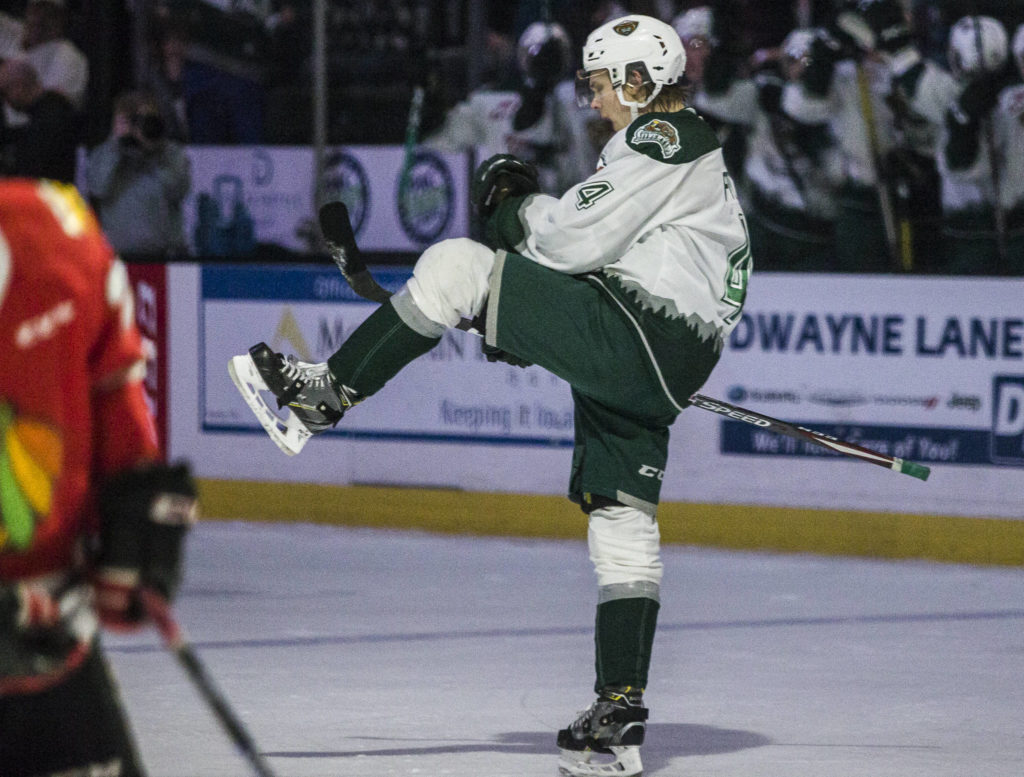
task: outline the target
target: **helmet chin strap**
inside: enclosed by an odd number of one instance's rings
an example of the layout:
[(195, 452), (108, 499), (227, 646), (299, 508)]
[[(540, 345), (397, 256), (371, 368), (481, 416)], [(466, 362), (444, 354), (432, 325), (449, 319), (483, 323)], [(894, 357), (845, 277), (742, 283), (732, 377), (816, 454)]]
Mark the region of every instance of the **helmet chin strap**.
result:
[(639, 115), (640, 109), (650, 105), (658, 96), (662, 88), (662, 84), (654, 84), (654, 88), (650, 96), (644, 102), (630, 101), (625, 98), (624, 93), (624, 85), (617, 87), (615, 91), (620, 103), (630, 110), (631, 120), (635, 120)]

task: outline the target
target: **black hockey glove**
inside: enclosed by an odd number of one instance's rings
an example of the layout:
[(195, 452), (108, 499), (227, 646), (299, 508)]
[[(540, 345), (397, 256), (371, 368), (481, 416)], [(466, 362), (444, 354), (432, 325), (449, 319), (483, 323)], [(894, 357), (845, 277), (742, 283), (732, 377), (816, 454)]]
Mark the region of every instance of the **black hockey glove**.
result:
[(986, 73), (981, 75), (967, 84), (951, 109), (952, 116), (957, 122), (964, 125), (976, 123), (981, 119), (990, 114), (997, 102), (999, 93), (1007, 84), (995, 73)]
[(494, 363), (498, 362), (502, 362), (519, 367), (524, 368), (532, 365), (532, 363), (505, 351), (489, 345), (484, 342), (482, 346), (483, 353), (488, 362)]
[(497, 154), (484, 161), (475, 171), (471, 188), (471, 199), (475, 209), (481, 218), (486, 220), (503, 200), (509, 197), (535, 193), (540, 191), (537, 169), (533, 166), (510, 154)]
[(860, 5), (862, 14), (875, 35), (875, 49), (881, 52), (892, 53), (904, 48), (912, 43), (912, 37), (906, 14), (902, 5), (898, 0), (862, 0)]
[(137, 597), (139, 587), (152, 588), (168, 600), (173, 599), (181, 580), (182, 555), (185, 535), (197, 517), (197, 492), (187, 464), (155, 464), (122, 473), (112, 478), (102, 487), (98, 499), (101, 523), (99, 555), (94, 582), (97, 594), (97, 607), (102, 623), (111, 628), (131, 628), (144, 618)]
[(801, 77), (801, 81), (808, 92), (813, 95), (822, 96), (826, 95), (831, 87), (836, 63), (843, 59), (849, 58), (856, 49), (835, 35), (821, 30), (812, 41), (810, 49), (810, 60)]
[(903, 48), (911, 43), (911, 33), (902, 7), (898, 0), (862, 0), (854, 7), (848, 7), (840, 12), (836, 20), (836, 27), (844, 32), (864, 51), (877, 51), (891, 53)]

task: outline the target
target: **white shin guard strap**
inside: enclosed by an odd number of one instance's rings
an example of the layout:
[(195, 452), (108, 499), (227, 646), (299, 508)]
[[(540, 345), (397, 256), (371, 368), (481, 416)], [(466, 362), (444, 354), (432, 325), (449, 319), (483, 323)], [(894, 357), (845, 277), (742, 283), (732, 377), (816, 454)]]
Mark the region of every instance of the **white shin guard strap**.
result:
[(607, 588), (609, 599), (628, 597), (620, 594), (628, 588), (634, 591), (631, 595), (657, 599), (657, 591), (662, 577), (663, 567), (660, 557), (660, 534), (656, 520), (651, 516), (632, 507), (616, 505), (597, 509), (590, 514), (588, 540), (591, 559), (594, 565), (599, 587), (604, 592)]

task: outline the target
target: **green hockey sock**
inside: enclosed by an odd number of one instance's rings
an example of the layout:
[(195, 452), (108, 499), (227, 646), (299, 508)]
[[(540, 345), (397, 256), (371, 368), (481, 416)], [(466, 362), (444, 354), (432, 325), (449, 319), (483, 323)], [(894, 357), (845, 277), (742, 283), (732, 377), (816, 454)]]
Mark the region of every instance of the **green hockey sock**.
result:
[(430, 350), (439, 342), (441, 338), (429, 337), (415, 331), (402, 320), (390, 300), (385, 302), (365, 320), (327, 361), (331, 373), (336, 380), (365, 397), (374, 394), (411, 361)]
[(646, 687), (659, 606), (659, 601), (645, 597), (634, 597), (613, 600), (600, 603), (597, 608), (595, 639), (596, 653), (596, 692), (607, 686), (634, 686), (642, 689)]

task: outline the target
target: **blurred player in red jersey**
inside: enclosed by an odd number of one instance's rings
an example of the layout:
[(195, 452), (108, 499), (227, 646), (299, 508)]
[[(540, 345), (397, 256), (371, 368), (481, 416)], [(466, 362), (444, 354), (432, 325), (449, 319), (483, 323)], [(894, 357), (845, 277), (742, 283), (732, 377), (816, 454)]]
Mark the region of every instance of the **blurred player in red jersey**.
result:
[(136, 594), (143, 585), (171, 598), (178, 587), (184, 535), (196, 516), (196, 492), (187, 467), (163, 464), (142, 387), (145, 360), (125, 267), (112, 252), (93, 215), (73, 188), (48, 181), (0, 180), (0, 688), (0, 773), (7, 777), (89, 776), (136, 777), (144, 774), (124, 712), (97, 637), (98, 625), (125, 630), (138, 627), (144, 619)]

